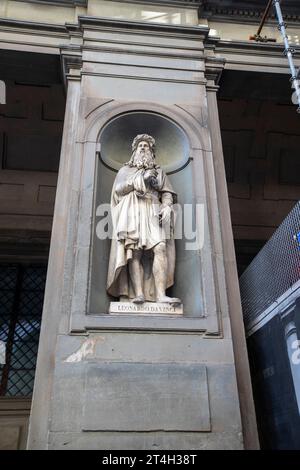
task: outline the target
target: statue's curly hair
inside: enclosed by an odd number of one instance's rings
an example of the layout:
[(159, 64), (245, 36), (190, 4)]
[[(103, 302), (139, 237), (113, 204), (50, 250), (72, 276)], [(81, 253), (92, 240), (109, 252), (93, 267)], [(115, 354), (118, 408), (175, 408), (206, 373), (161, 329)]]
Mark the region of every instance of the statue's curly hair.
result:
[(137, 148), (138, 144), (142, 141), (146, 141), (149, 145), (152, 151), (153, 152), (154, 152), (155, 144), (155, 139), (151, 136), (147, 134), (138, 134), (134, 139), (132, 143), (132, 151), (135, 151)]
[[(155, 139), (151, 136), (147, 134), (138, 134), (134, 139), (132, 143), (132, 154), (130, 160), (124, 165), (127, 165), (131, 167), (135, 165), (133, 163), (136, 150), (138, 145), (141, 141), (145, 141), (148, 143), (154, 159), (155, 161), (155, 150), (154, 152), (155, 146)], [(158, 168), (159, 166), (154, 164), (155, 169), (156, 167)]]

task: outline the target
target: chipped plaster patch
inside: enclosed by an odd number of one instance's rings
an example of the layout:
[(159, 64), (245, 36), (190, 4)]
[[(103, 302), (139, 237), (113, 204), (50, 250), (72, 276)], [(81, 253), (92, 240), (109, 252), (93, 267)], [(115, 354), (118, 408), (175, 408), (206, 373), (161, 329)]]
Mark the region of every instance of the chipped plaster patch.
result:
[(98, 342), (103, 341), (104, 341), (104, 337), (98, 337), (96, 338), (89, 338), (84, 341), (77, 351), (76, 351), (66, 358), (63, 362), (74, 363), (80, 362), (95, 355), (95, 349)]

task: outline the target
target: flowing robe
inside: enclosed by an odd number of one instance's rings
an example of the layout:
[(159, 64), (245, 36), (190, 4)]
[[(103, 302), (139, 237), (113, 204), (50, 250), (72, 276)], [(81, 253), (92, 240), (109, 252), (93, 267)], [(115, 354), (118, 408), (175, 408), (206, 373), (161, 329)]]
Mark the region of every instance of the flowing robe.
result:
[(114, 297), (123, 297), (134, 298), (135, 296), (128, 269), (128, 262), (133, 256), (133, 250), (144, 250), (141, 261), (143, 272), (143, 287), (145, 299), (149, 301), (156, 301), (155, 285), (152, 271), (153, 249), (158, 243), (165, 242), (168, 263), (167, 288), (174, 284), (175, 255), (175, 245), (172, 231), (174, 223), (172, 216), (171, 224), (159, 224), (159, 212), (162, 204), (171, 206), (176, 199), (176, 195), (168, 178), (161, 168), (156, 167), (157, 174), (157, 184), (154, 188), (144, 182), (144, 174), (146, 170), (126, 165), (119, 170), (112, 189), (111, 206), (113, 225), (113, 235), (110, 254), (107, 282), (107, 292)]

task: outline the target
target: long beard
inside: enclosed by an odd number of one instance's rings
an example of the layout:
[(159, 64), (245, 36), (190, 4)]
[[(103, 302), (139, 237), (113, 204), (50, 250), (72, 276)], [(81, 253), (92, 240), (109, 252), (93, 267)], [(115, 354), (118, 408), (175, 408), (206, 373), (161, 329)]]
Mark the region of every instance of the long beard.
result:
[(149, 150), (145, 151), (136, 151), (133, 162), (134, 166), (135, 166), (140, 169), (144, 168), (145, 169), (153, 168), (155, 164), (154, 158), (152, 152)]

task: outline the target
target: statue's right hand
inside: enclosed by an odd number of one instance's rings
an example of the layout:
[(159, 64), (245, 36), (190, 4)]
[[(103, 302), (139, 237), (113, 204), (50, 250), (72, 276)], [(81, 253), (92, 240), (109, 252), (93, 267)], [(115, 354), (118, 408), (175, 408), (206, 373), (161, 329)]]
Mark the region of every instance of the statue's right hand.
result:
[(147, 182), (149, 182), (153, 177), (155, 180), (158, 174), (158, 172), (154, 169), (147, 169), (144, 174), (144, 180)]
[(141, 191), (135, 190), (135, 192), (136, 196), (140, 198), (144, 198), (145, 197), (145, 193)]

